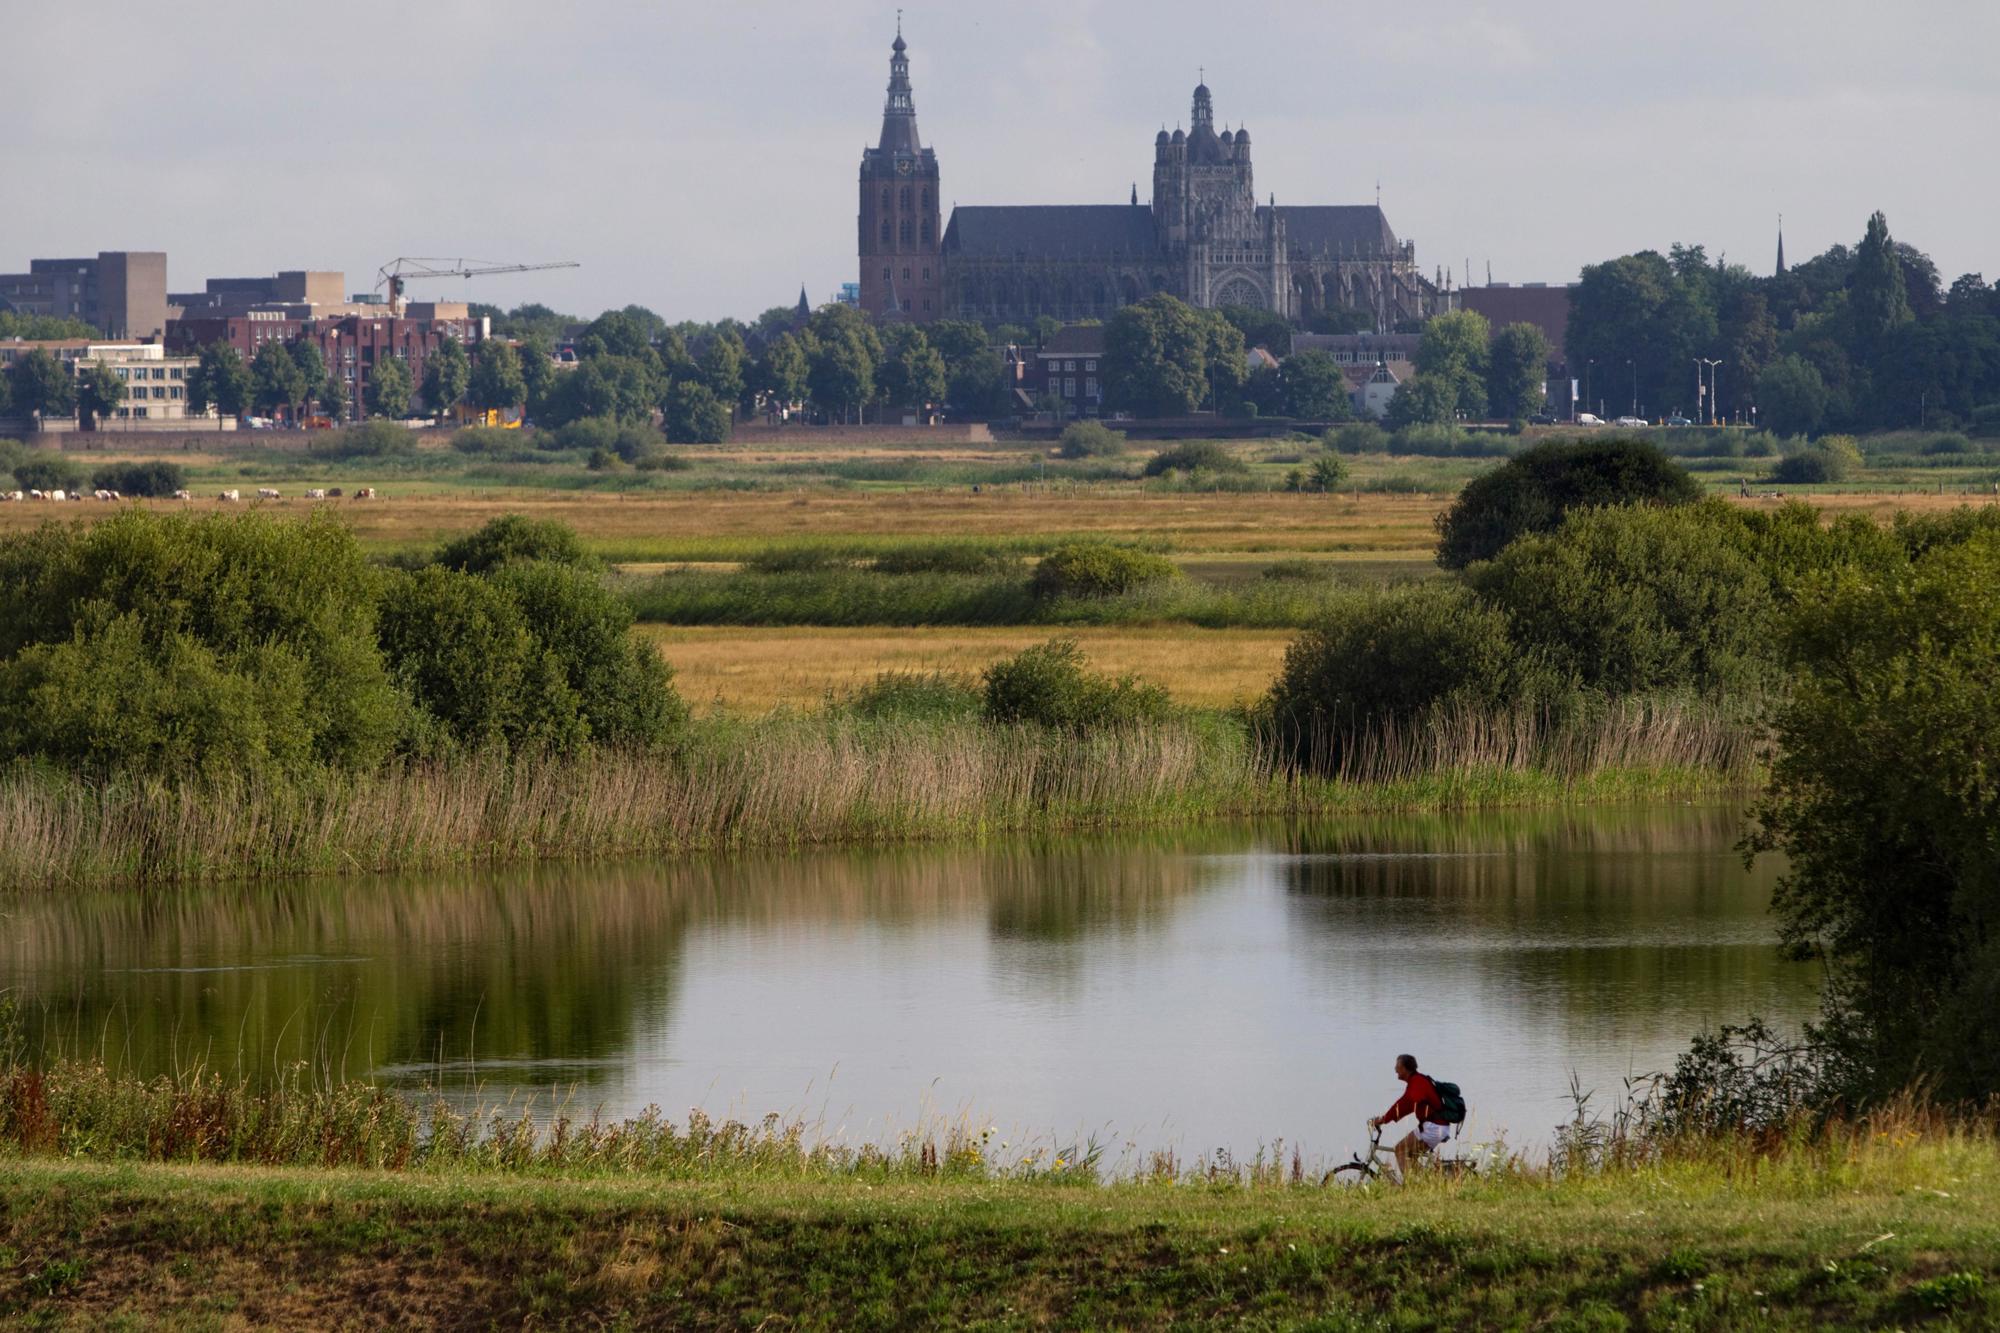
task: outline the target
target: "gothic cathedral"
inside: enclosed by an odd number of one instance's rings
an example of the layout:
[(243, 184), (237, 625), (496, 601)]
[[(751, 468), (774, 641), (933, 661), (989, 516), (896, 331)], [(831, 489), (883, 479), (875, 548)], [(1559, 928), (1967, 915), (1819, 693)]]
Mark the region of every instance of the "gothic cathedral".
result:
[(1120, 306), (1163, 291), (1199, 306), (1243, 305), (1266, 309), (1302, 323), (1323, 310), (1357, 310), (1383, 333), (1422, 320), (1439, 309), (1438, 287), (1417, 269), (1413, 242), (1398, 241), (1379, 205), (1284, 206), (1256, 201), (1248, 129), (1216, 131), (1210, 88), (1195, 88), (1190, 130), (1160, 131), (1155, 140), (1151, 201), (1108, 205), (958, 206), (942, 227), (937, 155), (919, 140), (905, 43), (899, 29), (892, 48), (890, 81), (879, 143), (862, 154), (858, 216), (861, 307), (873, 316), (925, 321), (945, 317), (1020, 323), (1045, 314), (1063, 320), (1106, 318)]

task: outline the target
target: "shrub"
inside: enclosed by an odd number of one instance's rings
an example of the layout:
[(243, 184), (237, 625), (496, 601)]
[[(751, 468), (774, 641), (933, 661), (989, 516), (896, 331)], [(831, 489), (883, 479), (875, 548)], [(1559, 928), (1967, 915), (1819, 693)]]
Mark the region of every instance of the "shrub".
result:
[(538, 443), (535, 432), (519, 428), (513, 429), (485, 426), (472, 426), (460, 430), (452, 436), (451, 446), (455, 452), (474, 455), (509, 455), (525, 449), (537, 447)]
[(1065, 543), (1044, 556), (1038, 563), (1031, 578), (1031, 589), (1038, 598), (1073, 597), (1107, 597), (1131, 592), (1148, 584), (1180, 578), (1180, 570), (1169, 560), (1159, 555), (1098, 542)]
[(177, 464), (166, 461), (112, 463), (97, 469), (92, 478), (94, 488), (116, 491), (122, 495), (146, 497), (170, 497), (186, 486), (185, 471)]
[(339, 460), (369, 457), (382, 457), (414, 453), (416, 447), (414, 433), (408, 428), (389, 420), (374, 419), (332, 431), (318, 432), (310, 447), (310, 455), (316, 458)]
[(385, 586), (379, 620), (380, 641), (391, 675), (421, 710), (416, 739), (419, 750), (437, 749), (443, 739), (472, 750), (494, 745), (571, 749), (587, 737), (577, 698), (555, 657), (529, 633), (518, 607), (506, 590), (485, 578), (435, 565), (392, 577)]
[(1338, 455), (1328, 454), (1313, 460), (1307, 471), (1307, 480), (1312, 490), (1329, 493), (1336, 491), (1349, 479), (1349, 467)]
[(661, 452), (641, 455), (634, 461), (634, 466), (641, 471), (682, 471), (690, 469), (693, 465), (690, 460), (676, 453)]
[(1564, 676), (1612, 694), (1664, 689), (1755, 690), (1775, 675), (1772, 581), (1743, 549), (1731, 511), (1713, 502), (1671, 510), (1624, 507), (1573, 512), (1557, 532), (1524, 536), (1508, 545), (1496, 558), (1469, 571), (1470, 583), (1488, 603), (1507, 614), (1515, 640)]
[(842, 708), (855, 716), (871, 719), (931, 720), (940, 721), (976, 718), (983, 706), (984, 695), (979, 683), (958, 673), (937, 671), (933, 672), (889, 672), (881, 674), (843, 701)]
[(374, 633), (377, 578), (348, 531), (321, 517), (283, 523), (252, 515), (195, 519), (130, 510), (89, 528), (52, 526), (0, 540), (0, 584), (11, 591), (0, 611), (0, 757), (35, 757), (98, 771), (130, 767), (154, 772), (295, 773), (317, 767), (362, 768), (381, 761), (402, 732), (408, 714), (382, 664)]
[(1320, 438), (1327, 448), (1346, 454), (1387, 452), (1390, 436), (1380, 426), (1372, 422), (1356, 422), (1328, 430)]
[[(1492, 451), (1485, 439), (1448, 424), (1430, 423), (1416, 423), (1398, 428), (1390, 438), (1388, 448), (1391, 453), (1432, 457), (1477, 456)], [(1504, 453), (1504, 440), (1499, 447)]]
[(80, 466), (68, 459), (54, 454), (41, 454), (15, 463), (12, 470), (16, 484), (22, 490), (58, 490), (73, 491), (83, 486), (86, 475)]
[(589, 741), (628, 746), (647, 746), (667, 741), (687, 723), (687, 708), (672, 685), (672, 672), (652, 644), (630, 638), (633, 611), (592, 573), (572, 565), (536, 560), (507, 562), (488, 577), (512, 598), (530, 635), (576, 700), (576, 710)]
[(1366, 732), (1413, 721), (1446, 703), (1491, 707), (1532, 695), (1535, 684), (1511, 638), (1506, 616), (1455, 583), (1432, 581), (1344, 595), (1319, 625), (1304, 632), (1289, 648), (1266, 702), (1279, 748), (1291, 761), (1328, 772), (1338, 768), (1349, 745)]
[(939, 543), (901, 548), (876, 557), (871, 566), (876, 572), (899, 575), (933, 573), (975, 575), (988, 575), (1015, 572), (1019, 567), (1019, 560), (1013, 553), (968, 543)]
[(586, 468), (593, 472), (613, 471), (625, 466), (623, 460), (615, 453), (607, 449), (598, 448), (592, 450), (586, 460)]
[(1862, 465), (1862, 455), (1851, 436), (1826, 436), (1781, 459), (1773, 475), (1773, 480), (1785, 484), (1836, 484), (1848, 480)]
[(1457, 569), (1479, 560), (1490, 559), (1513, 540), (1525, 534), (1555, 530), (1570, 510), (1610, 505), (1691, 503), (1702, 495), (1700, 484), (1684, 469), (1650, 445), (1631, 439), (1551, 441), (1536, 445), (1468, 483), (1450, 508), (1438, 517), (1438, 564)]
[(1061, 457), (1069, 459), (1112, 457), (1126, 452), (1126, 436), (1095, 421), (1080, 421), (1067, 426), (1061, 434), (1058, 451)]
[(1086, 672), (1082, 652), (1073, 640), (1057, 639), (1029, 648), (988, 668), (984, 675), (984, 712), (989, 720), (1005, 724), (1033, 724), (1080, 733), (1165, 719), (1172, 711), (1166, 690), (1128, 676), (1114, 679)]
[(1174, 472), (1246, 473), (1249, 467), (1219, 442), (1211, 440), (1194, 440), (1183, 442), (1160, 452), (1147, 462), (1142, 475), (1152, 477)]
[(596, 558), (584, 550), (574, 530), (554, 520), (535, 520), (519, 514), (506, 514), (493, 519), (473, 532), (445, 543), (439, 550), (433, 563), (474, 574), (488, 573), (508, 563), (520, 561), (546, 561), (594, 570), (599, 566)]
[(1965, 435), (1956, 433), (1944, 433), (1935, 437), (1925, 445), (1923, 452), (1928, 455), (1962, 455), (1976, 452), (1972, 443)]
[(587, 417), (569, 422), (544, 436), (548, 449), (586, 453), (602, 450), (628, 463), (637, 463), (640, 459), (667, 453), (667, 439), (649, 424), (622, 422), (610, 417)]

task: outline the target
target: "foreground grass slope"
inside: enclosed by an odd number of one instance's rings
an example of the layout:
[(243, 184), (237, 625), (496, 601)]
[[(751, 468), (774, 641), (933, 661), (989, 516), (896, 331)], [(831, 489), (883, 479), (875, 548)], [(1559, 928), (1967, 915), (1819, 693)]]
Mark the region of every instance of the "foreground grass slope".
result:
[(743, 1178), (690, 1181), (535, 1178), (8, 1160), (0, 1174), (0, 1319), (50, 1328), (271, 1326), (476, 1327), (570, 1322), (629, 1327), (1132, 1327), (1201, 1322), (1246, 1327), (1838, 1328), (1920, 1324), (1973, 1329), (2000, 1319), (2000, 1158), (1990, 1140), (1951, 1139), (1852, 1146), (1832, 1162), (1809, 1154), (1599, 1174), (1561, 1182), (1531, 1177), (1358, 1195), (1303, 1186), (1055, 1185), (990, 1181)]

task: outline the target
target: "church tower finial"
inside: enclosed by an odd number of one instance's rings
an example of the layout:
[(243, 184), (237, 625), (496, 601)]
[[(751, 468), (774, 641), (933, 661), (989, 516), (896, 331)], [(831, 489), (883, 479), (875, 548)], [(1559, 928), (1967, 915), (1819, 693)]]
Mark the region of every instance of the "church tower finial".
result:
[(1782, 226), (1782, 213), (1778, 214), (1778, 231), (1775, 273), (1782, 276), (1787, 271), (1785, 259)]
[(917, 128), (906, 43), (901, 32), (901, 13), (899, 9), (896, 36), (892, 45), (891, 71), (885, 103), (882, 131), (879, 147), (882, 151), (916, 153), (921, 147)]

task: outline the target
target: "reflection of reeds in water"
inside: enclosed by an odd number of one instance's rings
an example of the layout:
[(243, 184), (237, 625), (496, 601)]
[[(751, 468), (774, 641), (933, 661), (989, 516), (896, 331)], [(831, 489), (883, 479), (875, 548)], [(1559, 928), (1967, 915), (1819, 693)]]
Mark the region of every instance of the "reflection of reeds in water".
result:
[(1406, 805), (1448, 807), (1561, 796), (1566, 788), (1612, 774), (1650, 774), (1637, 787), (1683, 791), (1743, 784), (1752, 766), (1751, 739), (1742, 727), (1695, 705), (1635, 702), (1611, 705), (1587, 721), (1552, 723), (1529, 714), (1441, 713), (1420, 726), (1384, 730), (1348, 745), (1336, 781), (1297, 777), (1275, 769), (1258, 737), (1244, 727), (1199, 718), (1083, 736), (972, 724), (860, 723), (828, 718), (782, 718), (754, 725), (706, 724), (674, 755), (593, 754), (582, 758), (411, 764), (368, 775), (329, 775), (295, 782), (95, 781), (21, 767), (0, 775), (0, 882), (23, 887), (406, 869), (584, 855), (899, 841), (1221, 816)]
[(1055, 839), (955, 850), (828, 851), (519, 868), (500, 874), (460, 870), (366, 882), (326, 880), (159, 895), (71, 895), (19, 901), (0, 940), (0, 975), (15, 978), (30, 1044), (38, 1056), (61, 1052), (152, 1072), (194, 1059), (235, 1071), (251, 1060), (265, 1073), (290, 1060), (473, 1064), (478, 1077), (516, 1083), (571, 1077), (599, 1058), (624, 1059), (638, 1024), (659, 1023), (670, 1006), (686, 930), (700, 926), (804, 927), (965, 919), (1002, 937), (1063, 938), (1143, 923), (1217, 872), (1190, 851), (1214, 849), (1217, 837), (1158, 834), (1104, 844)]

